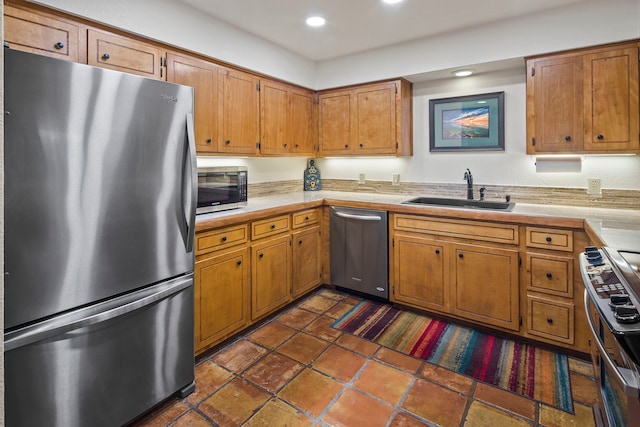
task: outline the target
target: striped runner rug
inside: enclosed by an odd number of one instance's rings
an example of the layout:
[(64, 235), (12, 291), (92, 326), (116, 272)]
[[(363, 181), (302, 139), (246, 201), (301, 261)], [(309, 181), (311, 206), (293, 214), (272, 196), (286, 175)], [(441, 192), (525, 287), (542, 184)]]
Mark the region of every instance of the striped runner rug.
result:
[(514, 341), (479, 332), (472, 329), (379, 303), (365, 300), (361, 302), (334, 323), (332, 327), (372, 341), (384, 346), (478, 380), (550, 405), (569, 413), (574, 413), (567, 356)]

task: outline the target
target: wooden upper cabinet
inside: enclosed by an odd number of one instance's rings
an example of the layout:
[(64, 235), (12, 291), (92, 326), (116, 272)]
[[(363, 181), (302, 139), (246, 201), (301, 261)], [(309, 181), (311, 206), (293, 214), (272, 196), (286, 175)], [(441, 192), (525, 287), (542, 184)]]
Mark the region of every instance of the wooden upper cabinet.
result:
[(260, 84), (260, 112), (261, 128), (260, 153), (269, 155), (310, 154), (314, 152), (313, 92), (296, 88), (292, 86), (268, 80), (262, 80)]
[(346, 89), (321, 92), (319, 96), (319, 128), (320, 154), (325, 155), (412, 155), (412, 117), (411, 84), (403, 79), (387, 82), (361, 85)]
[(213, 63), (195, 58), (183, 56), (168, 52), (166, 61), (167, 71), (167, 81), (175, 83), (194, 87), (194, 112), (196, 147), (197, 152), (206, 154), (217, 151), (217, 131), (215, 126), (217, 117), (217, 103), (218, 67)]
[(218, 76), (218, 152), (234, 154), (257, 154), (260, 135), (259, 92), (259, 78), (247, 73), (226, 68), (220, 68)]
[(4, 10), (4, 40), (9, 43), (10, 48), (74, 62), (82, 62), (84, 57), (81, 53), (81, 31), (80, 26), (67, 21), (56, 19), (50, 16), (5, 5)]
[(638, 66), (639, 58), (638, 43), (628, 47), (586, 55), (584, 59), (585, 85), (584, 89), (585, 133), (585, 149), (596, 151), (614, 152), (620, 150), (639, 150), (639, 120)]
[(583, 149), (583, 81), (582, 58), (578, 56), (564, 58), (531, 60), (528, 64), (528, 88), (534, 88), (533, 97), (536, 101), (533, 109), (527, 111), (532, 116), (527, 118), (527, 124), (534, 127), (528, 130), (529, 135), (528, 140), (535, 152), (556, 152), (577, 151)]
[(87, 34), (88, 40), (87, 55), (88, 53), (88, 64), (100, 67), (157, 79), (164, 79), (161, 58), (161, 50), (152, 45), (140, 42), (133, 39), (102, 31), (93, 29), (89, 29)]
[(639, 45), (637, 41), (531, 58), (527, 60), (527, 154), (557, 153), (640, 153), (639, 72)]

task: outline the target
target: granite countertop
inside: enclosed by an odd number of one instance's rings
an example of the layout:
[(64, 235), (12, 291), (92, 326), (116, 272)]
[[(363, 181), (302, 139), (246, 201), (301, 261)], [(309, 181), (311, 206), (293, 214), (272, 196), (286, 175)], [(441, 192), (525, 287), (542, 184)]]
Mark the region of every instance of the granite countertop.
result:
[(230, 224), (236, 222), (247, 221), (268, 215), (275, 215), (289, 211), (336, 204), (346, 206), (395, 211), (396, 212), (431, 215), (464, 219), (478, 219), (511, 223), (515, 222), (535, 225), (577, 228), (585, 228), (589, 237), (596, 241), (597, 246), (609, 246), (621, 249), (640, 251), (640, 211), (634, 210), (596, 208), (518, 203), (511, 212), (430, 206), (403, 205), (402, 202), (416, 196), (404, 194), (399, 195), (329, 191), (297, 192), (249, 198), (247, 207), (197, 216), (196, 225), (196, 232)]

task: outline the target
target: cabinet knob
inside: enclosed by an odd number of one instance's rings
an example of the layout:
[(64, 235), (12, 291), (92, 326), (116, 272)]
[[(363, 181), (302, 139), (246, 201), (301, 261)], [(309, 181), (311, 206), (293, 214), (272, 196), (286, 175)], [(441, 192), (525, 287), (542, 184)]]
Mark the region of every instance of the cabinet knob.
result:
[(300, 246), (303, 242), (303, 240), (299, 240), (298, 244), (299, 242)]
[(569, 135), (565, 136), (565, 141), (569, 142), (570, 140), (571, 142), (571, 137), (572, 136)]
[(553, 277), (552, 274), (553, 273), (546, 273), (546, 277), (549, 279), (551, 279)]
[(553, 324), (553, 319), (549, 317), (548, 319), (547, 317), (547, 321), (549, 324)]
[(545, 240), (549, 243), (552, 242), (552, 238), (549, 236), (547, 236)]
[(440, 254), (440, 250), (438, 249), (436, 249), (435, 252), (435, 254)]
[(206, 141), (207, 143), (211, 143), (212, 141), (211, 137), (210, 139), (209, 137)]
[(271, 229), (275, 229), (276, 227), (275, 223), (274, 225), (273, 223), (271, 226)]
[(242, 264), (242, 261), (240, 260), (238, 260), (237, 263), (238, 266)]
[(603, 140), (604, 138), (605, 137), (601, 134), (599, 134), (598, 136), (597, 134), (597, 139), (599, 140)]
[(102, 59), (107, 60), (111, 57), (110, 56), (108, 53), (104, 53), (102, 56)]
[(463, 259), (461, 258), (464, 258), (464, 254), (463, 253), (459, 253), (458, 257), (459, 255), (459, 258)]
[(304, 220), (307, 221), (309, 220), (309, 217), (307, 216), (305, 216)]
[(230, 140), (226, 140), (225, 143), (226, 144), (228, 145), (232, 142)]
[(65, 45), (61, 42), (58, 42), (53, 46), (57, 49), (63, 49)]
[(288, 144), (286, 143), (284, 143), (283, 146), (285, 148), (287, 148)]
[(358, 145), (362, 148), (363, 146), (362, 142), (361, 144)]
[(299, 144), (295, 144), (295, 148), (298, 148), (299, 146)]
[(263, 258), (264, 254), (262, 253), (260, 253), (259, 256), (259, 258)]
[(226, 242), (227, 241), (227, 237), (225, 236), (224, 235), (221, 239), (222, 242)]
[(347, 144), (346, 143), (344, 147), (347, 148), (350, 146)]

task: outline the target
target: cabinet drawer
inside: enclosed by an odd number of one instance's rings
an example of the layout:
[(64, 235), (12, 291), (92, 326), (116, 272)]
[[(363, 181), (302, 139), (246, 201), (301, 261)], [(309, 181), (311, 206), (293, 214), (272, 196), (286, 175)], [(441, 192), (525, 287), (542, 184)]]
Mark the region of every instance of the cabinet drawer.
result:
[(163, 78), (160, 63), (160, 50), (153, 46), (123, 37), (108, 33), (90, 29), (88, 32), (88, 64), (91, 65), (138, 75), (151, 78), (159, 79)]
[(282, 216), (275, 217), (264, 220), (256, 221), (252, 223), (252, 239), (258, 239), (276, 234), (290, 230), (290, 215), (284, 215)]
[(394, 226), (395, 230), (423, 233), (461, 238), (511, 244), (518, 244), (518, 226), (514, 225), (487, 223), (475, 221), (455, 220), (405, 215), (394, 215)]
[(228, 227), (196, 235), (196, 253), (197, 255), (217, 250), (239, 244), (248, 242), (248, 225), (246, 224), (236, 226)]
[(531, 253), (526, 253), (526, 263), (530, 275), (530, 279), (527, 285), (528, 289), (549, 294), (561, 296), (569, 298), (573, 298), (573, 259), (569, 257), (562, 257)]
[(552, 229), (532, 227), (526, 227), (526, 246), (531, 247), (558, 250), (562, 251), (573, 252), (573, 232), (569, 230)]
[(297, 212), (292, 215), (293, 218), (292, 225), (294, 229), (318, 223), (321, 216), (320, 209), (311, 209), (308, 210)]
[(528, 333), (552, 340), (570, 344), (574, 344), (574, 304), (549, 300), (530, 295), (529, 294), (528, 299), (529, 319), (527, 327)]

